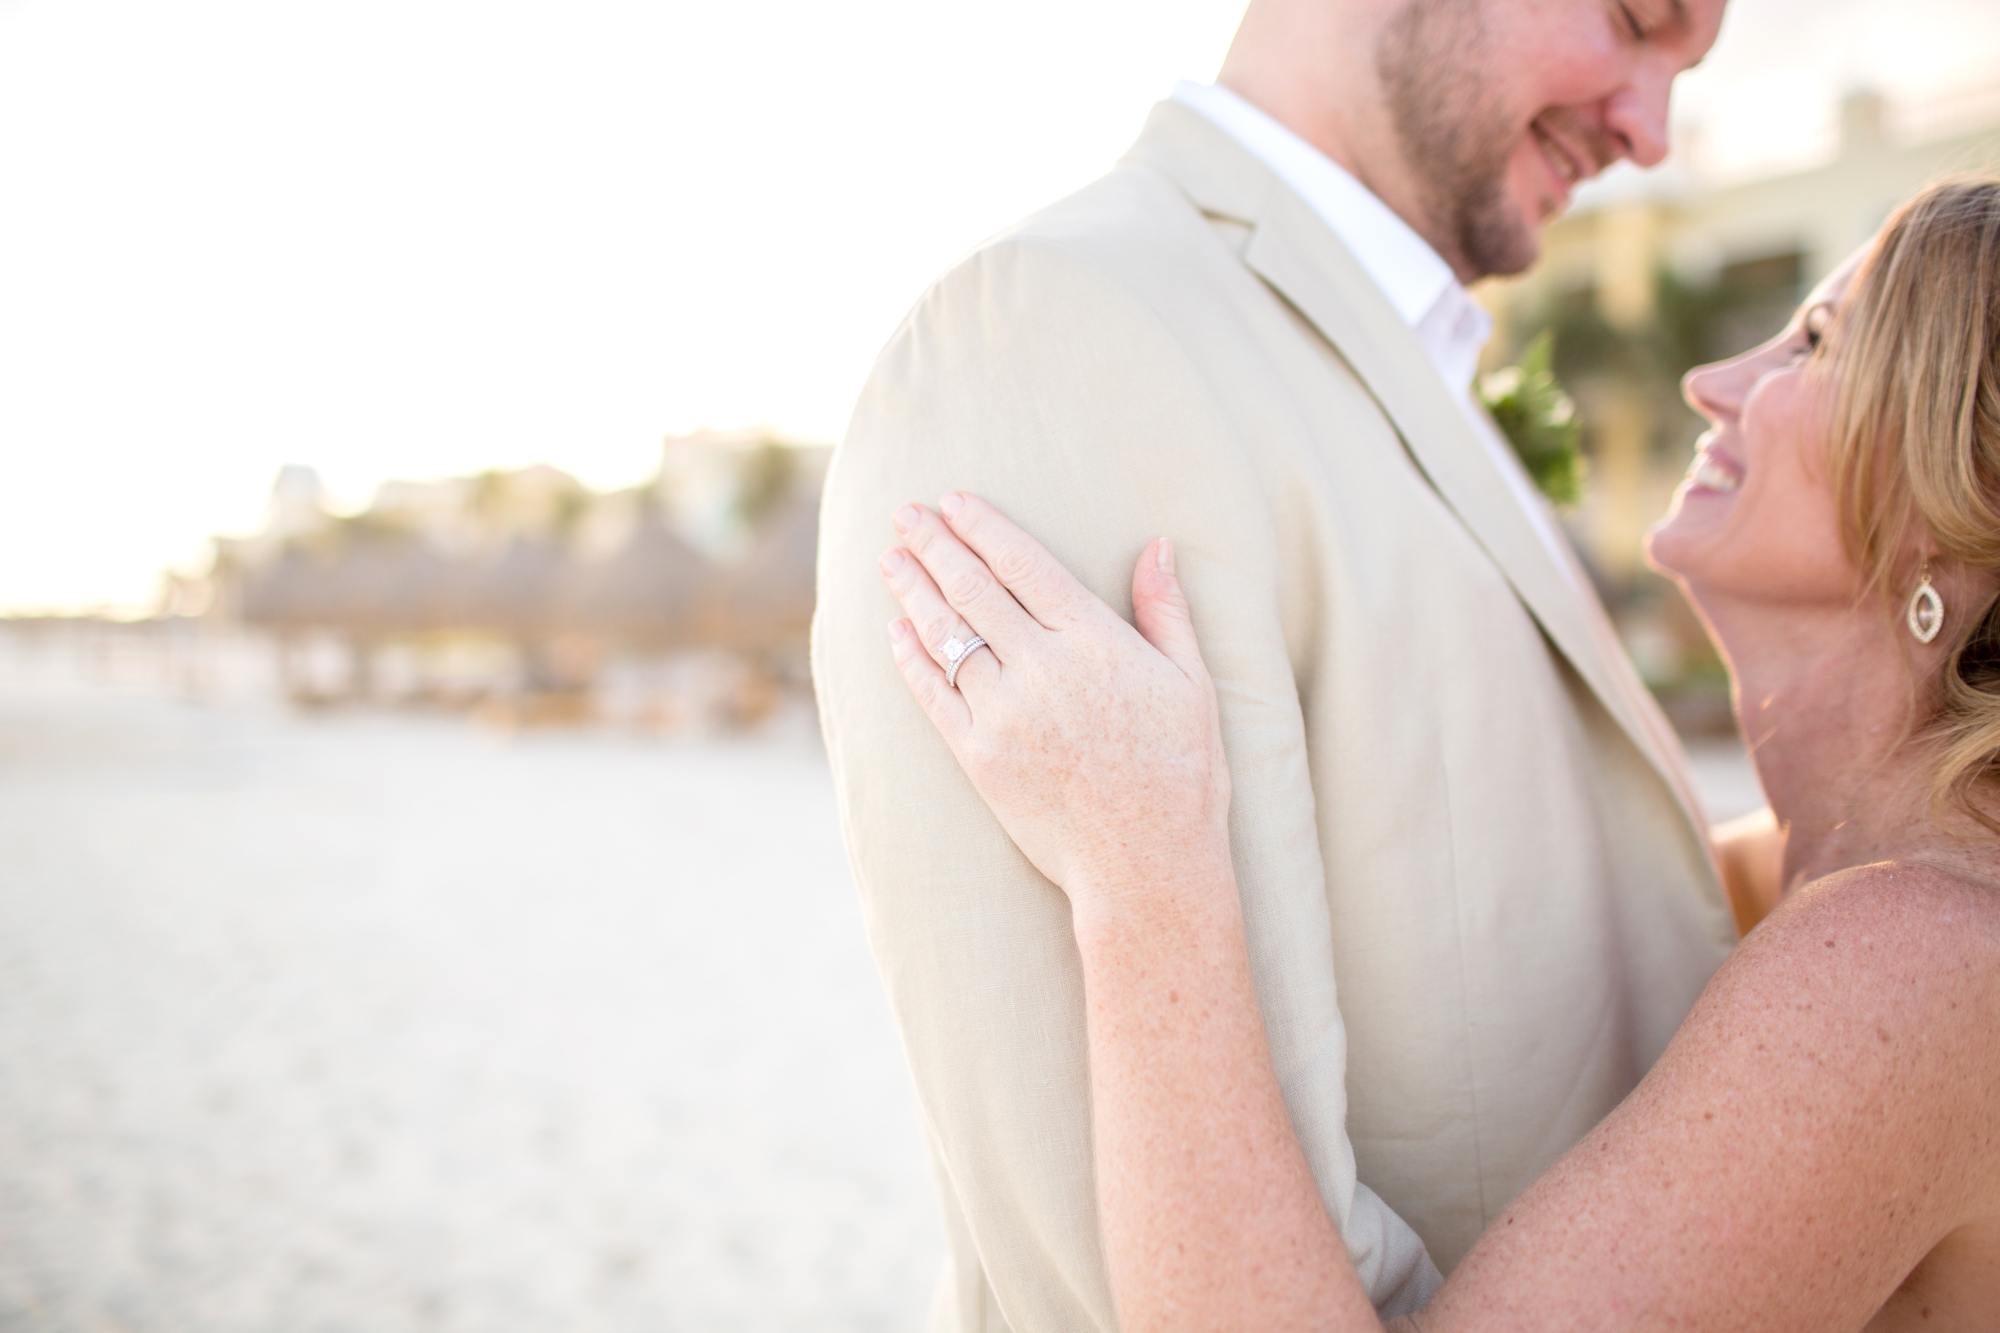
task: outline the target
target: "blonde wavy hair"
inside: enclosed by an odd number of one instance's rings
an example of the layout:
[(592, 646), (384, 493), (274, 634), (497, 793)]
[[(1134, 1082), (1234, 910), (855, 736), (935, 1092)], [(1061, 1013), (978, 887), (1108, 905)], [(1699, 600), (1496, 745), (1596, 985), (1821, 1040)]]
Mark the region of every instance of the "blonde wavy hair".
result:
[[(1955, 176), (1923, 191), (1893, 214), (1858, 269), (1826, 338), (1822, 365), (1838, 379), (1829, 449), (1832, 480), (1847, 540), (1871, 590), (1899, 611), (1918, 583), (1921, 555), (1929, 551), (1933, 565), (1989, 574), (2000, 572), (2000, 175)], [(1922, 734), (1938, 746), (1933, 799), (1955, 806), (1996, 833), (2000, 824), (1987, 804), (2000, 769), (2000, 595), (1976, 606), (1948, 606), (1945, 628), (1951, 646), (1932, 717), (1918, 719)]]

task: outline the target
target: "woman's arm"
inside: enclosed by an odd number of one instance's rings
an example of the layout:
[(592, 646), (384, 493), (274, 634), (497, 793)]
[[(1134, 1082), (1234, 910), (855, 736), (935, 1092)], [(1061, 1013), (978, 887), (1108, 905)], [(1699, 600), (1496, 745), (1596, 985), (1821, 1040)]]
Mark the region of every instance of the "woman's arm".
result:
[(1907, 1278), (1935, 1247), (1963, 1228), (1993, 1227), (1996, 1211), (1996, 1055), (1989, 1035), (2000, 1014), (2000, 914), (1989, 891), (1949, 881), (1925, 869), (1884, 864), (1844, 872), (1794, 892), (1720, 970), (1658, 1063), (1612, 1115), (1528, 1189), (1486, 1232), (1421, 1316), (1424, 1333), (1508, 1333), (1568, 1328), (1797, 1330), (1802, 1333), (1882, 1327), (1987, 1328), (2000, 1301), (1993, 1287), (1929, 1299)]
[(1112, 886), (1073, 882), (1077, 938), (1083, 961), (1097, 1155), (1098, 1189), (1106, 1255), (1122, 1323), (1127, 1330), (1378, 1330), (1380, 1325), (1317, 1189), (1290, 1123), (1269, 1054), (1249, 968), (1234, 880), (1225, 846), (1166, 882)]
[[(895, 654), (907, 681), (977, 786), (1036, 865), (1068, 894), (1085, 972), (1103, 1223), (1114, 1289), (1129, 1328), (1370, 1330), (1379, 1327), (1305, 1169), (1264, 1046), (1226, 847), (1227, 777), (1215, 736), (1213, 697), (1163, 543), (1150, 547), (1134, 576), (1135, 633), (998, 515), (971, 500), (947, 523), (927, 510), (906, 539), (923, 559), (884, 560), (892, 588), (922, 632), (899, 620)], [(2000, 1224), (2000, 1103), (2000, 904), (1929, 870), (1886, 866), (1850, 872), (1793, 894), (1721, 970), (1657, 1066), (1608, 1120), (1507, 1208), (1412, 1326), (1426, 1333), (1574, 1328), (1859, 1329), (1892, 1298), (1920, 1260), (1961, 1227)], [(1004, 647), (953, 692), (928, 652), (960, 612), (981, 634), (1001, 624)]]
[[(1098, 1193), (1106, 1256), (1122, 1324), (1129, 1330), (1379, 1330), (1380, 1326), (1323, 1202), (1284, 1108), (1252, 984), (1227, 831), (1229, 788), (1213, 694), (1164, 539), (1147, 547), (1133, 578), (1136, 633), (984, 502), (967, 498), (949, 524), (930, 510), (902, 513), (909, 551), (887, 553), (882, 570), (909, 617), (892, 626), (893, 652), (911, 690), (1028, 857), (1068, 895), (1084, 972)], [(962, 662), (956, 691), (946, 686), (938, 649), (970, 629), (992, 644)]]

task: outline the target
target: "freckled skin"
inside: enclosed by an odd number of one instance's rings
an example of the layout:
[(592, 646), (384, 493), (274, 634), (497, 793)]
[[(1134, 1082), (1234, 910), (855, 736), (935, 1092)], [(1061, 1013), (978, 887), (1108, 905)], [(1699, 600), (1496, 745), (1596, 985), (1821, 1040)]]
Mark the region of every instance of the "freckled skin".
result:
[[(1995, 1329), (2000, 1314), (2000, 840), (1975, 828), (1939, 828), (1922, 797), (1922, 754), (1855, 743), (1882, 731), (1866, 702), (1789, 683), (1759, 699), (1777, 731), (1849, 727), (1845, 762), (1879, 784), (1854, 787), (1831, 759), (1802, 794), (1781, 765), (1765, 775), (1780, 812), (1801, 811), (1784, 854), (1794, 888), (1721, 969), (1657, 1066), (1616, 1112), (1505, 1211), (1425, 1310), (1390, 1327), (1427, 1333), (1575, 1330)], [(907, 612), (893, 649), (910, 688), (1022, 848), (1070, 897), (1085, 974), (1101, 1210), (1114, 1287), (1126, 1329), (1380, 1329), (1292, 1134), (1260, 1024), (1227, 849), (1228, 786), (1211, 686), (1162, 543), (1148, 549), (1134, 574), (1135, 632), (983, 502), (965, 499), (951, 520), (913, 506), (898, 522), (911, 557), (884, 556), (884, 575)], [(944, 688), (938, 647), (970, 622), (998, 646), (962, 667), (960, 693)], [(1837, 642), (1852, 672), (1873, 670), (1842, 617), (1864, 616), (1850, 604), (1830, 621), (1794, 620), (1785, 635)], [(1814, 874), (1861, 838), (1891, 854)], [(1830, 813), (1805, 799), (1825, 788), (1871, 799)]]
[[(910, 613), (915, 636), (898, 651), (906, 670), (952, 636), (969, 642), (973, 618), (992, 648), (965, 659), (953, 692), (939, 672), (912, 681), (928, 713), (950, 719), (946, 736), (960, 762), (973, 772), (1008, 833), (1043, 873), (1060, 885), (1080, 875), (1075, 850), (1115, 850), (1122, 870), (1103, 884), (1105, 893), (1150, 895), (1187, 867), (1227, 861), (1228, 771), (1223, 759), (1212, 684), (1146, 646), (1146, 640), (1055, 564), (1045, 573), (1003, 549), (993, 570), (966, 549), (936, 510), (909, 505), (905, 555), (886, 553), (884, 573)], [(967, 541), (977, 541), (981, 523), (1005, 524), (989, 507), (977, 502), (959, 520)], [(1177, 616), (1196, 666), (1200, 665), (1183, 603), (1179, 610), (1149, 606), (1146, 627)], [(1063, 697), (1063, 708), (1039, 707), (1044, 697)], [(922, 581), (922, 596), (915, 606), (908, 599)]]

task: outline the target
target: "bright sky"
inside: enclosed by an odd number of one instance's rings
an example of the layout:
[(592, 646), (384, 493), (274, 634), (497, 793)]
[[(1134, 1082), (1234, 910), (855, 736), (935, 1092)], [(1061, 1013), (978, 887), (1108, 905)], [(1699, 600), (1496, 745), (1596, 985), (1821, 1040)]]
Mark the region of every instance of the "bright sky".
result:
[[(280, 464), (317, 465), (343, 503), (360, 505), (378, 481), (549, 461), (601, 486), (646, 477), (663, 433), (763, 422), (804, 437), (835, 438), (875, 351), (928, 279), (988, 231), (1090, 180), (1116, 157), (1175, 78), (1212, 76), (1244, 0), (768, 0), (764, 3), (469, 0), (0, 0), (0, 611), (147, 605), (163, 565), (199, 568), (209, 533), (253, 529)], [(1684, 87), (1683, 114), (1699, 114), (1711, 148), (1745, 161), (1794, 154), (1824, 138), (1840, 88), (1864, 81), (1910, 95), (1987, 80), (2000, 63), (2000, 7), (1991, 0), (1735, 0), (1717, 53)]]

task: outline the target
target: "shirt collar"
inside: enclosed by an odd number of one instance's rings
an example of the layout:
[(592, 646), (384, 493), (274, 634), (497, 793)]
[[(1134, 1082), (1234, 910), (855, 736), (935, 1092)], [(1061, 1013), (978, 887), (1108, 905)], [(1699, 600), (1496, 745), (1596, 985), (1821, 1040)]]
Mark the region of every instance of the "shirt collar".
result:
[(1228, 88), (1182, 80), (1173, 88), (1172, 99), (1204, 116), (1277, 175), (1335, 233), (1410, 328), (1417, 332), (1431, 359), (1455, 392), (1467, 388), (1480, 350), (1491, 331), (1491, 320), (1457, 281), (1451, 269), (1429, 244), (1355, 177), (1282, 124)]

